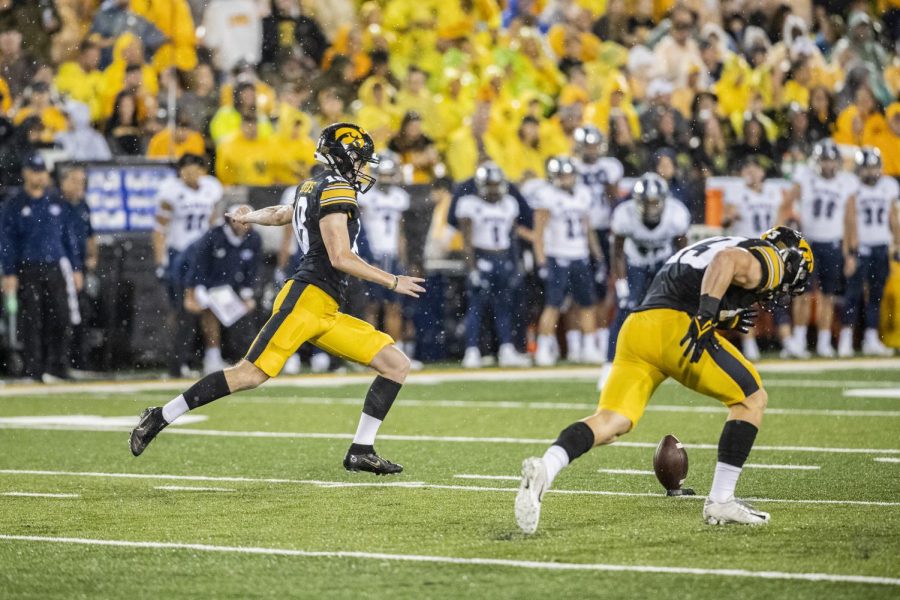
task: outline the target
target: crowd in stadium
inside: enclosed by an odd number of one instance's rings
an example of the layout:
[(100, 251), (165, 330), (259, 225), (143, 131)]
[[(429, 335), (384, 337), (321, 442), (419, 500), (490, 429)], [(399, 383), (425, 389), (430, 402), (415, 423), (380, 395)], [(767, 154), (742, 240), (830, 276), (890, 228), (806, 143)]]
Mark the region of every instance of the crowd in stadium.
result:
[[(179, 180), (203, 178), (217, 200), (231, 186), (294, 186), (312, 173), (318, 133), (331, 122), (353, 121), (366, 129), (389, 160), (379, 169), (394, 196), (370, 203), (384, 214), (391, 248), (375, 249), (372, 260), (404, 260), (407, 254), (398, 219), (409, 206), (404, 186), (429, 185), (434, 209), (428, 244), (464, 255), (468, 269), (465, 366), (480, 366), (487, 351), (478, 324), (489, 311), (501, 365), (523, 365), (534, 334), (538, 364), (551, 364), (561, 356), (554, 332), (563, 325), (570, 359), (601, 363), (607, 356), (608, 316), (641, 296), (632, 276), (644, 278), (677, 248), (689, 225), (706, 222), (709, 178), (726, 176), (783, 181), (769, 226), (774, 225), (784, 189), (822, 141), (833, 140), (840, 152), (838, 167), (853, 171), (856, 148), (877, 149), (884, 175), (900, 177), (900, 1), (734, 0), (719, 2), (656, 0), (103, 0), (0, 0), (0, 184), (5, 195), (1, 238), (6, 313), (23, 311), (18, 323), (33, 359), (25, 374), (65, 376), (67, 360), (47, 337), (72, 325), (62, 288), (81, 290), (97, 259), (84, 197), (84, 172), (75, 166), (49, 177), (54, 161), (99, 162), (131, 156), (177, 163)], [(561, 201), (552, 195), (596, 160), (606, 161), (594, 200), (612, 206), (628, 197), (632, 180), (684, 206), (685, 222), (665, 235), (667, 247), (644, 264), (610, 264), (610, 237), (631, 237), (612, 214), (586, 213), (588, 234), (583, 250), (543, 248)], [(155, 260), (178, 312), (203, 313), (192, 292), (200, 283), (173, 282), (172, 250), (184, 250), (195, 241), (227, 248), (256, 234), (218, 223), (211, 231), (184, 226), (184, 239), (175, 239), (170, 224), (177, 207), (169, 206), (158, 214)], [(517, 204), (500, 243), (478, 242), (479, 211), (467, 212), (466, 196), (511, 195)], [(26, 250), (9, 252), (23, 194), (52, 203), (40, 237)], [(393, 338), (414, 345), (416, 336), (407, 305), (373, 295), (361, 311), (383, 321)], [(207, 371), (221, 368), (215, 323), (204, 313)], [(254, 308), (263, 283), (255, 265), (234, 291)], [(790, 331), (789, 316), (781, 315), (788, 354), (806, 356), (806, 329)], [(68, 257), (70, 275), (48, 284), (45, 265)], [(209, 249), (181, 265), (184, 273), (196, 273)], [(503, 261), (495, 255), (534, 244), (534, 249)], [(591, 267), (587, 275), (567, 266), (583, 258)], [(71, 225), (61, 224), (56, 198), (71, 216)], [(277, 266), (289, 276), (288, 249)], [(725, 208), (725, 226), (741, 217)], [(866, 349), (883, 352), (869, 337)]]

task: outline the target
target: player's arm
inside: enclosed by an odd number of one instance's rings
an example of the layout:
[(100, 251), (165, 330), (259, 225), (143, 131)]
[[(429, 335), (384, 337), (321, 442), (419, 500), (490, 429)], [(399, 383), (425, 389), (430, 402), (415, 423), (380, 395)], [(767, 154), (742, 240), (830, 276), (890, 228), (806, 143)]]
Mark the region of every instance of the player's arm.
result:
[(685, 346), (684, 357), (690, 357), (691, 362), (698, 362), (705, 351), (715, 349), (717, 345), (715, 330), (718, 323), (720, 302), (730, 286), (734, 285), (751, 290), (759, 290), (765, 287), (775, 287), (781, 280), (783, 269), (780, 257), (773, 248), (765, 248), (760, 251), (768, 254), (772, 265), (767, 274), (763, 272), (762, 263), (747, 250), (740, 248), (726, 248), (717, 253), (706, 269), (701, 284), (701, 294), (697, 312), (691, 321), (687, 332), (679, 344)]
[(893, 260), (900, 261), (900, 198), (895, 198), (891, 203), (889, 220), (893, 241)]
[(267, 226), (281, 226), (289, 224), (291, 221), (293, 210), (292, 206), (280, 204), (245, 213), (226, 213), (225, 216), (226, 221), (232, 221), (245, 224), (255, 224)]
[(533, 246), (536, 264), (540, 267), (546, 265), (546, 259), (544, 245), (544, 235), (546, 227), (550, 217), (549, 210), (541, 208), (534, 211), (534, 226), (533, 235), (534, 237)]
[(425, 281), (421, 278), (390, 274), (367, 263), (354, 253), (351, 248), (348, 227), (348, 215), (343, 212), (332, 212), (322, 217), (319, 221), (320, 231), (331, 265), (336, 269), (352, 276), (381, 285), (398, 293), (418, 298), (420, 293), (424, 293), (425, 289), (418, 284)]
[(785, 225), (796, 217), (795, 212), (795, 205), (800, 197), (800, 189), (799, 185), (795, 184), (789, 188), (784, 190), (782, 194), (782, 201), (777, 214), (776, 225)]
[(161, 278), (168, 260), (166, 245), (166, 236), (170, 225), (173, 208), (172, 204), (167, 200), (162, 200), (157, 209), (155, 217), (155, 226), (152, 235), (152, 241), (154, 257), (154, 263), (156, 267), (157, 276)]
[(587, 237), (591, 256), (597, 261), (601, 260), (603, 257), (601, 247), (597, 238), (596, 233), (590, 226), (589, 218), (586, 215), (582, 220), (584, 233)]
[(463, 239), (463, 249), (467, 270), (471, 271), (474, 269), (475, 261), (475, 254), (473, 242), (472, 225), (471, 219), (467, 218), (460, 218), (458, 221), (458, 228)]
[(843, 223), (844, 231), (842, 246), (844, 257), (844, 277), (851, 277), (856, 270), (857, 265), (858, 235), (856, 205), (856, 194), (850, 196), (847, 202)]

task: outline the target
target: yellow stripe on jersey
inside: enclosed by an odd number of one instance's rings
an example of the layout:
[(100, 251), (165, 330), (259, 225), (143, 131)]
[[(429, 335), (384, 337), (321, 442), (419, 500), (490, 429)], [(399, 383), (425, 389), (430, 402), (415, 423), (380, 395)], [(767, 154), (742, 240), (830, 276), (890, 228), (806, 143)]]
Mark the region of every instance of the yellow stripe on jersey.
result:
[(329, 184), (320, 192), (320, 207), (342, 202), (356, 205), (356, 190), (352, 186), (345, 184)]
[(767, 246), (756, 246), (751, 249), (757, 252), (762, 258), (767, 267), (766, 280), (762, 290), (767, 291), (775, 289), (781, 283), (783, 276), (783, 260), (780, 254), (773, 247)]

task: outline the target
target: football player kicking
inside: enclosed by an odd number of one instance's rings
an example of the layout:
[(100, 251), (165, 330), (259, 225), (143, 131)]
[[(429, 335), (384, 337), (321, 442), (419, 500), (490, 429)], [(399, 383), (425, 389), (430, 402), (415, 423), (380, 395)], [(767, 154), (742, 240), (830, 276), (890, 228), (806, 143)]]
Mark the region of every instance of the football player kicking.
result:
[(283, 287), (274, 302), (272, 315), (263, 327), (244, 358), (236, 365), (206, 376), (164, 406), (148, 408), (141, 414), (139, 423), (130, 435), (130, 449), (135, 456), (140, 455), (159, 432), (183, 414), (232, 393), (255, 388), (279, 373), (287, 360), (306, 341), (334, 355), (372, 367), (378, 373), (366, 396), (356, 434), (342, 464), (348, 471), (365, 471), (380, 475), (400, 473), (403, 467), (378, 456), (374, 448), (375, 436), (398, 394), (409, 371), (410, 361), (394, 344), (394, 340), (368, 323), (337, 311), (348, 274), (381, 285), (397, 293), (415, 297), (424, 292), (421, 278), (394, 275), (367, 264), (355, 252), (355, 241), (360, 229), (358, 195), (369, 190), (376, 180), (362, 171), (366, 165), (378, 163), (372, 138), (362, 128), (350, 123), (337, 123), (324, 128), (318, 141), (316, 158), (329, 168), (298, 186), (293, 206), (279, 205), (250, 212), (246, 210), (225, 216), (238, 223), (280, 226), (292, 223), (297, 240), (304, 255), (296, 272)]
[(634, 428), (657, 387), (670, 376), (696, 392), (716, 398), (730, 409), (719, 441), (717, 462), (711, 490), (702, 510), (705, 522), (712, 524), (735, 523), (766, 524), (770, 516), (734, 498), (737, 481), (757, 434), (768, 398), (755, 367), (729, 342), (717, 333), (716, 329), (748, 329), (756, 313), (750, 308), (754, 303), (803, 293), (813, 268), (813, 256), (809, 245), (799, 233), (783, 226), (767, 231), (761, 238), (713, 237), (687, 247), (672, 256), (656, 275), (642, 303), (627, 318), (621, 330), (615, 359), (595, 414), (564, 429), (542, 458), (534, 457), (524, 460), (521, 485), (514, 505), (517, 524), (526, 534), (535, 532), (538, 524), (543, 496), (563, 467), (596, 446), (611, 443)]

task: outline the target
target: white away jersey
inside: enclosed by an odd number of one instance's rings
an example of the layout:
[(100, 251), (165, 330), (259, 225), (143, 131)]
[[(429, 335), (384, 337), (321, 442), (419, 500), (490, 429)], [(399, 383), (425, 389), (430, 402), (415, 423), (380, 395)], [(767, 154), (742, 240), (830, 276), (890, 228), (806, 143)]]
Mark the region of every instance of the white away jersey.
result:
[(831, 179), (822, 178), (808, 166), (802, 165), (795, 170), (793, 181), (800, 189), (800, 211), (801, 231), (809, 241), (820, 242), (838, 242), (843, 238), (846, 207), (848, 199), (859, 190), (859, 181), (856, 176), (848, 172), (840, 171)]
[(475, 195), (468, 195), (458, 198), (456, 206), (456, 215), (459, 220), (466, 219), (471, 221), (472, 242), (475, 249), (494, 251), (507, 250), (510, 246), (513, 229), (519, 216), (519, 206), (517, 200), (512, 196), (507, 194), (497, 202), (491, 203)]
[(646, 227), (641, 218), (635, 200), (628, 200), (618, 205), (613, 212), (611, 222), (611, 230), (613, 235), (625, 237), (624, 251), (627, 263), (632, 266), (651, 266), (667, 260), (674, 252), (673, 242), (675, 238), (686, 235), (691, 222), (691, 216), (685, 205), (676, 199), (669, 197), (665, 202), (659, 224), (651, 229)]
[(725, 203), (736, 207), (737, 211), (735, 219), (730, 228), (731, 235), (749, 238), (756, 238), (769, 229), (775, 226), (777, 215), (783, 199), (783, 187), (773, 181), (764, 181), (761, 192), (756, 192), (743, 183), (733, 188), (724, 199)]
[(163, 216), (167, 212), (160, 207), (164, 201), (172, 205), (172, 210), (167, 214), (170, 218), (166, 236), (166, 246), (180, 252), (199, 239), (209, 228), (210, 217), (215, 206), (223, 196), (223, 186), (214, 176), (202, 176), (197, 190), (188, 187), (181, 179), (174, 177), (165, 181), (160, 187), (157, 194), (157, 212)]
[(615, 199), (608, 196), (607, 190), (610, 185), (617, 186), (624, 173), (624, 169), (620, 161), (611, 157), (603, 157), (592, 163), (586, 163), (576, 158), (573, 161), (579, 174), (581, 182), (589, 188), (592, 198), (592, 205), (590, 215), (590, 225), (592, 229), (608, 229), (610, 225), (610, 217)]
[(371, 251), (376, 256), (395, 256), (399, 255), (400, 228), (403, 212), (409, 209), (410, 203), (410, 198), (408, 193), (400, 187), (394, 185), (383, 187), (376, 185), (366, 193), (360, 196), (361, 216)]
[(572, 193), (552, 185), (541, 188), (536, 198), (535, 209), (549, 210), (549, 218), (544, 233), (544, 251), (546, 256), (558, 259), (576, 260), (589, 258), (590, 254), (586, 228), (589, 218), (592, 204), (591, 193), (587, 186), (577, 183)]
[(868, 246), (889, 245), (893, 240), (890, 224), (891, 208), (900, 195), (900, 187), (894, 177), (882, 176), (872, 187), (861, 183), (857, 195), (856, 203), (858, 238), (860, 246)]

